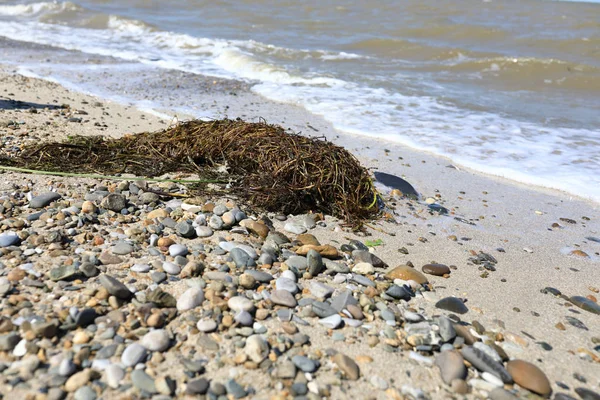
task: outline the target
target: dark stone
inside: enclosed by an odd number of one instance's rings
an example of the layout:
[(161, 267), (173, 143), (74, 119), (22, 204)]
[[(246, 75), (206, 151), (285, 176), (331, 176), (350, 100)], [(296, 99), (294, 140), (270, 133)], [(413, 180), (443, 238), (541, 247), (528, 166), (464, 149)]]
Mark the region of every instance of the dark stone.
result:
[(176, 225), (177, 234), (185, 238), (194, 238), (196, 235), (194, 227), (190, 224), (185, 221), (182, 221)]
[(468, 308), (467, 308), (462, 300), (458, 298), (454, 297), (447, 297), (438, 301), (435, 305), (438, 308), (453, 312), (459, 314), (464, 314), (468, 312)]
[(32, 208), (42, 208), (48, 205), (54, 201), (59, 200), (62, 196), (55, 192), (46, 192), (35, 197), (30, 201), (29, 206)]
[(94, 321), (97, 316), (97, 315), (96, 311), (92, 308), (85, 308), (80, 311), (77, 315), (75, 319), (75, 323), (77, 326), (84, 327), (90, 324)]
[(400, 299), (405, 300), (407, 301), (411, 299), (411, 295), (410, 291), (403, 287), (394, 284), (389, 287), (385, 293), (389, 296), (393, 297), (395, 299)]
[(600, 315), (600, 305), (582, 296), (574, 296), (570, 298), (571, 302), (578, 307), (588, 312)]
[(443, 264), (427, 264), (422, 267), (422, 270), (424, 273), (436, 276), (442, 276), (450, 273), (451, 272), (449, 267)]
[(591, 390), (584, 388), (576, 388), (575, 391), (579, 397), (583, 400), (600, 400), (600, 394), (597, 393)]
[(186, 390), (186, 394), (194, 395), (197, 394), (206, 394), (208, 391), (209, 386), (209, 382), (207, 379), (203, 378), (199, 378), (188, 382), (187, 385)]
[(374, 174), (376, 180), (382, 184), (393, 189), (397, 189), (404, 195), (402, 196), (417, 200), (419, 198), (419, 194), (411, 184), (405, 180), (399, 177), (389, 174), (381, 172), (375, 171)]
[(127, 300), (131, 298), (133, 294), (131, 292), (125, 285), (113, 277), (109, 275), (104, 274), (99, 277), (99, 280), (103, 287), (105, 287), (110, 294), (116, 296), (117, 298)]
[(514, 381), (511, 376), (501, 363), (499, 363), (482, 351), (476, 348), (469, 346), (465, 346), (461, 352), (462, 356), (480, 371), (487, 372), (501, 379), (505, 384), (510, 384)]
[(332, 307), (329, 303), (316, 301), (312, 303), (312, 310), (317, 316), (321, 318), (325, 318), (338, 313), (338, 311)]

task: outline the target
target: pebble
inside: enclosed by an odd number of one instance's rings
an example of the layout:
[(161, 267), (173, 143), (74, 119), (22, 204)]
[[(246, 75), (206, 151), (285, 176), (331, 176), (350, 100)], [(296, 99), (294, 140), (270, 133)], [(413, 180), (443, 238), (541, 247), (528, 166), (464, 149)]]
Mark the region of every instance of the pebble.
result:
[(281, 290), (289, 292), (292, 294), (296, 294), (298, 291), (298, 287), (294, 281), (290, 279), (282, 277), (281, 277), (276, 280), (275, 285), (275, 286), (277, 290)]
[(349, 357), (341, 353), (336, 353), (332, 358), (332, 360), (337, 366), (344, 374), (347, 379), (352, 380), (358, 380), (360, 376), (360, 371), (359, 367), (355, 361)]
[(150, 351), (156, 351), (160, 352), (164, 351), (169, 347), (170, 343), (170, 338), (167, 330), (159, 329), (148, 332), (142, 339), (140, 343), (144, 347)]
[(74, 394), (74, 399), (77, 400), (94, 400), (98, 397), (97, 396), (96, 392), (90, 387), (86, 385), (76, 390)]
[(552, 389), (549, 381), (543, 371), (533, 364), (522, 360), (512, 360), (507, 363), (506, 368), (508, 372), (512, 377), (515, 383), (516, 383), (520, 386), (525, 388), (544, 397), (549, 397), (552, 392)]
[(331, 329), (335, 329), (339, 327), (342, 323), (342, 317), (336, 314), (321, 319), (320, 318), (319, 323), (327, 328)]
[(297, 224), (289, 222), (285, 224), (284, 229), (285, 231), (299, 235), (304, 233), (308, 230), (302, 225)]
[(133, 343), (126, 347), (121, 356), (121, 361), (124, 366), (129, 367), (135, 366), (145, 360), (147, 353), (146, 348), (140, 344), (136, 343)]
[(115, 364), (111, 364), (104, 370), (106, 381), (109, 387), (114, 389), (118, 388), (121, 382), (125, 376), (125, 371), (119, 365)]
[(423, 273), (436, 276), (441, 276), (449, 274), (451, 272), (449, 267), (443, 264), (427, 264), (422, 267), (422, 269)]
[(249, 311), (253, 310), (254, 306), (253, 302), (250, 300), (244, 297), (238, 296), (236, 296), (229, 299), (227, 304), (228, 304), (229, 309), (230, 309), (236, 312), (245, 311)]
[(233, 398), (238, 399), (245, 397), (247, 395), (247, 391), (238, 383), (235, 380), (231, 379), (225, 383), (225, 387), (226, 391), (229, 395), (233, 396)]
[(315, 372), (319, 367), (319, 363), (315, 360), (313, 360), (305, 356), (297, 355), (292, 357), (292, 361), (295, 366), (302, 371), (310, 373)]
[(120, 212), (121, 210), (126, 208), (126, 199), (123, 195), (115, 193), (111, 193), (102, 199), (101, 204), (100, 202), (101, 207), (115, 212)]
[(207, 333), (212, 332), (216, 330), (218, 326), (215, 320), (202, 320), (197, 322), (197, 327), (199, 331)]
[(464, 358), (471, 363), (474, 367), (483, 372), (488, 372), (498, 377), (505, 383), (509, 384), (513, 382), (512, 377), (502, 364), (499, 363), (482, 351), (470, 346), (467, 346), (462, 349), (461, 353)]
[(130, 290), (122, 283), (113, 277), (105, 274), (99, 276), (99, 280), (102, 286), (112, 295), (120, 299), (127, 300), (131, 298), (132, 294)]
[(325, 269), (322, 257), (316, 250), (310, 249), (306, 255), (307, 265), (308, 271), (313, 277), (318, 275), (320, 273)]
[(130, 244), (123, 242), (118, 242), (112, 249), (112, 253), (118, 255), (126, 255), (132, 253), (134, 249)]
[(508, 391), (500, 387), (494, 389), (490, 392), (488, 396), (490, 400), (516, 400), (518, 399), (515, 395)]
[(185, 393), (189, 395), (203, 395), (207, 393), (209, 389), (209, 381), (204, 378), (198, 378), (200, 379), (195, 379), (188, 382), (187, 384)]
[(177, 310), (182, 311), (190, 310), (197, 307), (201, 305), (204, 300), (204, 293), (201, 287), (191, 287), (184, 292), (179, 298), (176, 305)]
[(597, 314), (600, 315), (600, 305), (585, 297), (581, 296), (574, 296), (569, 299), (573, 304), (582, 309), (591, 313)]
[(317, 298), (323, 299), (329, 297), (333, 294), (334, 290), (333, 288), (324, 284), (320, 282), (315, 281), (311, 281), (309, 285), (309, 290), (311, 294)]
[(374, 273), (375, 269), (373, 265), (369, 263), (365, 262), (359, 262), (361, 263), (357, 263), (352, 269), (352, 272), (364, 275), (370, 275)]
[(427, 277), (420, 272), (415, 269), (410, 267), (406, 265), (402, 265), (397, 267), (386, 273), (385, 277), (390, 280), (399, 279), (407, 281), (413, 280), (419, 284), (423, 284), (428, 283)]
[(446, 351), (440, 353), (435, 360), (435, 365), (440, 369), (441, 377), (446, 384), (450, 384), (455, 379), (465, 379), (467, 375), (467, 370), (464, 364), (464, 360), (460, 353), (456, 351)]
[(214, 233), (212, 229), (210, 227), (206, 226), (197, 226), (195, 229), (196, 236), (200, 238), (202, 238), (211, 237)]
[(147, 374), (147, 373), (140, 369), (134, 369), (131, 374), (131, 380), (135, 387), (141, 391), (146, 392), (150, 394), (154, 394), (157, 393), (155, 384), (154, 379)]
[(435, 305), (437, 308), (453, 312), (459, 314), (464, 314), (469, 311), (462, 300), (458, 298), (454, 297), (447, 297), (438, 301)]
[(164, 271), (169, 274), (174, 275), (178, 275), (181, 271), (181, 267), (178, 265), (174, 263), (169, 262), (165, 262), (162, 266)]
[(271, 293), (271, 301), (275, 304), (284, 306), (292, 308), (296, 306), (297, 302), (293, 295), (289, 291), (285, 290), (276, 290)]
[(20, 243), (20, 239), (18, 235), (16, 233), (12, 232), (6, 232), (0, 234), (0, 248), (3, 248), (19, 244)]
[(269, 354), (269, 346), (267, 342), (263, 339), (261, 335), (252, 335), (246, 339), (246, 343), (244, 349), (245, 354), (253, 361), (257, 363), (261, 363)]
[(186, 246), (179, 244), (173, 244), (171, 245), (170, 245), (168, 250), (171, 257), (184, 256), (188, 254), (188, 250)]
[(29, 207), (38, 209), (42, 208), (57, 200), (61, 199), (63, 197), (59, 193), (53, 192), (46, 192), (35, 197), (30, 200)]

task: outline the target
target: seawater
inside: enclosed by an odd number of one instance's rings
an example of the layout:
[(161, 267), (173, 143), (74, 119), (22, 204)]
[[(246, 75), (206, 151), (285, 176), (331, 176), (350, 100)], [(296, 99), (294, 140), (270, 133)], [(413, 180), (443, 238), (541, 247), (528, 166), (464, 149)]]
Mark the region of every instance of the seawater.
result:
[[(271, 100), (295, 104), (327, 119), (340, 131), (402, 143), (414, 148), (449, 157), (456, 164), (522, 182), (564, 190), (600, 202), (600, 3), (537, 0), (511, 1), (436, 0), (320, 2), (188, 0), (172, 3), (156, 0), (127, 0), (119, 2), (83, 0), (74, 2), (0, 2), (0, 37), (122, 59), (116, 67), (125, 70), (173, 70), (248, 81), (253, 91)], [(59, 82), (69, 70), (74, 74), (92, 74), (91, 67), (68, 59), (52, 64)], [(127, 101), (127, 89), (99, 94)], [(187, 92), (181, 101), (194, 102)], [(41, 65), (27, 65), (34, 72)]]

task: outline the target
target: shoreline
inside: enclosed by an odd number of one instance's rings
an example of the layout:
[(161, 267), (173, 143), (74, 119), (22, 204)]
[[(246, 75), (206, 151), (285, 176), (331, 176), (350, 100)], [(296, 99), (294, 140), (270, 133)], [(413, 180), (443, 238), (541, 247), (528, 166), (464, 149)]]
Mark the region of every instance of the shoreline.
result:
[[(292, 105), (273, 103), (239, 87), (234, 96), (226, 92), (233, 82), (211, 83), (217, 79), (175, 74), (179, 83), (202, 80), (203, 97), (194, 107), (217, 110), (213, 114), (249, 120), (263, 117), (268, 121), (305, 134), (321, 135), (354, 153), (364, 166), (405, 177), (423, 195), (423, 199), (432, 198), (451, 212), (449, 216), (430, 214), (425, 204), (402, 199), (387, 204), (395, 207), (397, 224), (377, 220), (367, 239), (335, 228), (337, 221), (326, 218), (327, 227), (318, 226), (308, 231), (323, 243), (332, 243), (338, 248), (350, 239), (383, 241), (372, 251), (392, 268), (410, 261), (417, 267), (433, 262), (457, 266), (448, 279), (430, 277), (437, 297), (456, 296), (468, 299), (469, 313), (462, 317), (469, 321), (478, 320), (486, 327), (502, 331), (505, 337), (503, 345), (507, 354), (538, 364), (547, 375), (555, 391), (573, 394), (573, 388), (584, 387), (598, 392), (600, 364), (579, 355), (579, 347), (599, 356), (592, 338), (600, 328), (598, 316), (573, 307), (565, 307), (565, 300), (539, 292), (547, 286), (557, 288), (568, 296), (597, 296), (589, 287), (598, 287), (597, 272), (600, 244), (584, 238), (600, 236), (600, 213), (597, 206), (580, 199), (572, 200), (552, 189), (539, 190), (498, 177), (490, 177), (474, 171), (450, 168), (445, 158), (411, 150), (401, 145), (339, 134), (326, 121)], [(126, 106), (70, 91), (47, 81), (13, 75), (4, 69), (0, 73), (0, 80), (5, 91), (0, 97), (47, 105), (70, 103), (69, 114), (61, 115), (61, 110), (45, 110), (41, 106), (38, 113), (30, 113), (28, 109), (0, 111), (0, 121), (14, 120), (26, 122), (16, 128), (2, 127), (2, 137), (24, 131), (31, 140), (61, 139), (71, 134), (104, 134), (115, 137), (126, 133), (162, 129), (166, 124), (157, 117)], [(432, 398), (445, 398), (448, 387), (440, 383), (438, 371), (422, 365), (416, 366), (405, 356), (391, 357), (379, 347), (369, 349), (358, 334), (355, 345), (348, 343), (348, 350), (354, 357), (368, 351), (381, 364), (363, 367), (365, 372), (380, 375), (390, 383), (395, 371), (417, 369), (415, 376), (401, 379), (427, 391)], [(0, 190), (4, 195), (23, 182), (35, 182), (34, 191), (39, 193), (57, 185), (76, 188), (80, 184), (99, 185), (98, 181), (2, 173)], [(484, 273), (470, 260), (481, 252), (490, 254), (497, 259), (496, 271), (490, 271), (487, 278), (479, 277)], [(314, 327), (306, 327), (314, 346), (324, 349), (340, 345)], [(417, 309), (428, 315), (439, 313), (430, 302), (420, 299)], [(342, 387), (355, 394), (371, 390), (367, 380), (354, 386)], [(567, 323), (566, 316), (578, 318), (589, 330), (581, 329)], [(580, 250), (588, 254), (589, 258), (568, 255), (571, 250)], [(274, 229), (283, 232), (285, 223), (273, 219)], [(182, 293), (182, 283), (176, 283), (173, 293)], [(69, 122), (69, 118), (82, 118), (91, 122)], [(267, 384), (257, 373), (255, 377), (258, 385)], [(550, 344), (552, 351), (545, 350), (538, 342)], [(574, 374), (586, 377), (586, 384), (577, 379)], [(559, 388), (557, 381), (568, 385), (568, 390)], [(555, 328), (559, 322), (566, 326), (566, 330)], [(378, 398), (386, 398), (382, 390), (376, 394)], [(266, 325), (276, 330), (272, 319)], [(81, 109), (88, 114), (75, 114)], [(217, 378), (219, 371), (210, 371)], [(103, 106), (93, 106), (99, 100)]]

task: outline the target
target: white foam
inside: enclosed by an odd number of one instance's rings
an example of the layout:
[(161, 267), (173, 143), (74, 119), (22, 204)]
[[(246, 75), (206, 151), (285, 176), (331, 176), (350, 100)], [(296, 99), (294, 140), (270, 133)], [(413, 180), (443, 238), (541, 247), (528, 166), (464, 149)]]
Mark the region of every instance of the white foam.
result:
[[(522, 122), (491, 113), (466, 111), (426, 96), (410, 96), (375, 88), (362, 87), (357, 84), (318, 74), (293, 72), (281, 65), (275, 65), (262, 60), (252, 51), (270, 52), (294, 51), (254, 41), (236, 41), (202, 38), (156, 30), (141, 22), (113, 16), (108, 19), (107, 29), (89, 29), (42, 23), (35, 20), (0, 20), (0, 34), (11, 39), (50, 45), (95, 54), (111, 56), (161, 67), (221, 77), (250, 79), (259, 82), (252, 88), (258, 93), (270, 99), (299, 105), (331, 122), (338, 130), (398, 142), (419, 149), (449, 157), (456, 163), (476, 170), (522, 182), (563, 190), (600, 202), (600, 153), (589, 149), (599, 149), (600, 142), (588, 143), (572, 138), (584, 138), (589, 141), (598, 134), (590, 130), (554, 127), (549, 128), (530, 122)], [(30, 15), (35, 13), (33, 5), (26, 9), (2, 5), (0, 15)], [(340, 59), (355, 57), (349, 53), (313, 51), (316, 56), (325, 59)], [(39, 11), (49, 4), (63, 5), (68, 3), (36, 3)], [(155, 106), (146, 105), (148, 109), (155, 110)], [(171, 116), (160, 115), (167, 119)]]

